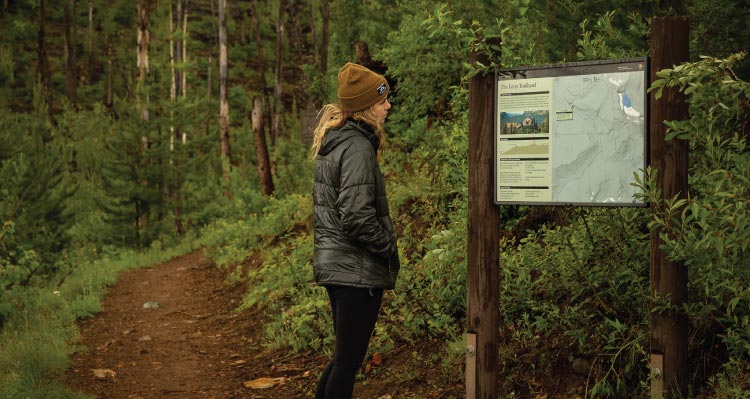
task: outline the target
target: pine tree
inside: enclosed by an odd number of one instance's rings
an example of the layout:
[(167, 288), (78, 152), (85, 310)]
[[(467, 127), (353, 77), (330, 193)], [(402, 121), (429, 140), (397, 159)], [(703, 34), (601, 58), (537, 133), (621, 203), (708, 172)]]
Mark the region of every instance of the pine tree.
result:
[(0, 109), (0, 221), (6, 226), (12, 225), (12, 240), (0, 246), (0, 258), (17, 265), (23, 256), (33, 252), (40, 261), (32, 268), (19, 273), (14, 280), (5, 284), (28, 284), (34, 276), (53, 274), (58, 264), (56, 257), (67, 245), (69, 241), (66, 232), (71, 223), (71, 215), (66, 212), (66, 202), (73, 193), (73, 188), (62, 185), (65, 174), (61, 143), (50, 140), (52, 130), (48, 122), (46, 105), (42, 99), (41, 85), (36, 85), (36, 106), (35, 114), (10, 114)]
[(163, 142), (154, 132), (155, 123), (143, 122), (141, 107), (130, 108), (131, 112), (118, 121), (117, 128), (111, 128), (106, 144), (106, 154), (102, 170), (103, 188), (107, 195), (98, 205), (105, 213), (104, 219), (110, 224), (109, 243), (140, 248), (147, 246), (156, 238), (158, 230), (157, 218), (163, 207), (162, 185), (163, 173), (160, 162)]

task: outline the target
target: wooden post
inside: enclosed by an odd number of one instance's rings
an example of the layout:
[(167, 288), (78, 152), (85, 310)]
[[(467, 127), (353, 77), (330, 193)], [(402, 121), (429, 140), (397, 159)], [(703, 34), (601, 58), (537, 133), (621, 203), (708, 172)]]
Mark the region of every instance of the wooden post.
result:
[[(688, 107), (684, 97), (677, 89), (665, 87), (661, 98), (657, 100), (652, 92), (650, 100), (649, 116), (651, 165), (657, 169), (656, 185), (661, 189), (663, 198), (681, 197), (686, 199), (688, 191), (688, 143), (682, 140), (665, 141), (666, 127), (663, 121), (688, 119)], [(651, 399), (687, 397), (687, 348), (689, 323), (686, 315), (680, 310), (652, 311), (650, 317), (651, 377)], [(650, 77), (654, 82), (658, 70), (673, 67), (689, 60), (688, 21), (678, 17), (654, 17), (651, 26), (651, 54)], [(667, 297), (671, 299), (671, 309), (677, 309), (688, 301), (688, 273), (683, 264), (670, 261), (660, 247), (659, 228), (651, 232), (650, 265), (650, 291), (652, 296)]]
[[(494, 73), (478, 74), (471, 78), (469, 89), (469, 113), (468, 196), (467, 316), (467, 335), (475, 344), (473, 349), (467, 347), (467, 357), (473, 355), (474, 359), (467, 358), (466, 380), (467, 398), (486, 399), (497, 398), (499, 302), (499, 214), (493, 198), (494, 104)], [(480, 54), (473, 54), (473, 58), (487, 65), (487, 60)]]

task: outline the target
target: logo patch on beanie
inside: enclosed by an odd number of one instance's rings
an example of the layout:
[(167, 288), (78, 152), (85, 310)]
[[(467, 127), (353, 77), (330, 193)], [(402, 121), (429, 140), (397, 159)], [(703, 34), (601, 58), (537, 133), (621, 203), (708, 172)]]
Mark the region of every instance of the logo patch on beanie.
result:
[(376, 90), (377, 90), (378, 94), (381, 95), (386, 91), (386, 84), (384, 83), (380, 83), (382, 84), (378, 86)]

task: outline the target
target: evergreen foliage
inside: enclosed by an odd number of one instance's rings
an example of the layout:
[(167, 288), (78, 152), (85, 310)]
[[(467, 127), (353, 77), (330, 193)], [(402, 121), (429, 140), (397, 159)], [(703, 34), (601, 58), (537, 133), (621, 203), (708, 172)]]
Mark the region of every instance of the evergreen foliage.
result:
[[(691, 23), (691, 62), (661, 72), (651, 91), (657, 95), (663, 86), (679, 87), (690, 101), (690, 120), (668, 122), (670, 137), (690, 144), (690, 196), (685, 200), (661, 200), (653, 185), (654, 169), (633, 177), (654, 210), (502, 207), (501, 276), (500, 293), (502, 389), (523, 398), (550, 393), (550, 370), (568, 370), (574, 360), (588, 362), (585, 398), (644, 398), (648, 391), (648, 228), (661, 227), (668, 256), (687, 265), (690, 275), (690, 303), (682, 310), (691, 318), (690, 398), (736, 398), (750, 390), (750, 298), (748, 200), (750, 183), (748, 54), (750, 8), (741, 0), (656, 1), (490, 0), (448, 3), (434, 0), (330, 1), (330, 49), (326, 74), (318, 72), (314, 52), (322, 43), (321, 1), (289, 2), (283, 18), (281, 137), (270, 151), (276, 192), (269, 198), (260, 192), (250, 118), (253, 96), (263, 98), (265, 125), (270, 127), (278, 1), (233, 1), (228, 9), (230, 134), (234, 159), (228, 181), (222, 180), (218, 119), (218, 25), (212, 0), (190, 0), (186, 35), (170, 20), (172, 2), (150, 2), (150, 73), (140, 81), (135, 57), (137, 18), (133, 1), (45, 2), (44, 22), (38, 0), (7, 1), (0, 14), (0, 168), (0, 372), (0, 397), (68, 397), (51, 376), (65, 368), (76, 319), (96, 313), (98, 296), (122, 266), (110, 260), (129, 248), (160, 250), (199, 235), (220, 267), (237, 267), (236, 277), (251, 281), (244, 305), (266, 308), (266, 345), (293, 349), (331, 350), (330, 320), (324, 291), (311, 285), (310, 193), (313, 168), (300, 134), (298, 110), (318, 101), (335, 101), (335, 74), (342, 63), (354, 60), (354, 43), (364, 40), (395, 82), (384, 162), (392, 213), (398, 227), (403, 269), (397, 290), (387, 294), (371, 350), (384, 352), (404, 343), (415, 345), (425, 339), (441, 343), (446, 377), (454, 378), (462, 367), (465, 306), (467, 226), (467, 81), (473, 74), (493, 68), (648, 55), (649, 18), (656, 15), (686, 15)], [(185, 95), (172, 97), (172, 71), (185, 73)], [(469, 63), (471, 50), (492, 53), (490, 66)], [(186, 59), (174, 65), (172, 44), (185, 38)], [(69, 101), (70, 73), (75, 79), (75, 101)], [(263, 265), (246, 272), (241, 266), (254, 261)]]
[[(0, 141), (3, 145), (0, 155), (0, 219), (3, 223), (0, 245), (0, 287), (3, 291), (11, 289), (15, 286), (29, 286), (34, 280), (50, 278), (62, 265), (58, 257), (69, 241), (66, 231), (71, 222), (71, 215), (66, 212), (66, 202), (72, 194), (72, 189), (63, 185), (63, 162), (59, 143), (52, 141), (42, 101), (33, 115), (11, 115), (3, 110), (0, 119)], [(0, 296), (0, 322), (4, 317), (2, 310), (3, 305)]]

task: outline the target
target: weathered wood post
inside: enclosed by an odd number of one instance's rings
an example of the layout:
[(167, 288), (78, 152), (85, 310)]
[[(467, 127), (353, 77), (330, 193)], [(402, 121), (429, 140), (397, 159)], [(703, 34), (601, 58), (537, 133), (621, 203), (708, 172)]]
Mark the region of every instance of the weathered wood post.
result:
[[(497, 397), (499, 294), (499, 214), (493, 198), (493, 172), (494, 73), (478, 74), (471, 78), (469, 88), (469, 97), (468, 212), (467, 297), (466, 399), (493, 399)], [(487, 65), (486, 55), (474, 53), (472, 59)]]
[[(682, 120), (688, 118), (688, 107), (683, 94), (676, 89), (665, 87), (661, 98), (656, 100), (653, 91), (650, 98), (650, 164), (657, 169), (656, 186), (661, 189), (663, 198), (681, 197), (686, 199), (688, 191), (688, 143), (682, 140), (665, 141), (666, 127), (663, 122), (667, 120)], [(650, 316), (651, 377), (651, 399), (687, 397), (687, 358), (689, 321), (682, 311), (667, 310), (663, 311), (651, 311)], [(650, 75), (651, 81), (656, 80), (656, 72), (662, 69), (671, 68), (689, 60), (688, 21), (678, 17), (654, 17), (651, 24), (651, 56)], [(665, 253), (660, 248), (661, 241), (659, 228), (651, 231), (650, 248), (650, 295), (671, 298), (671, 309), (680, 307), (688, 301), (688, 273), (684, 265), (668, 260)]]

